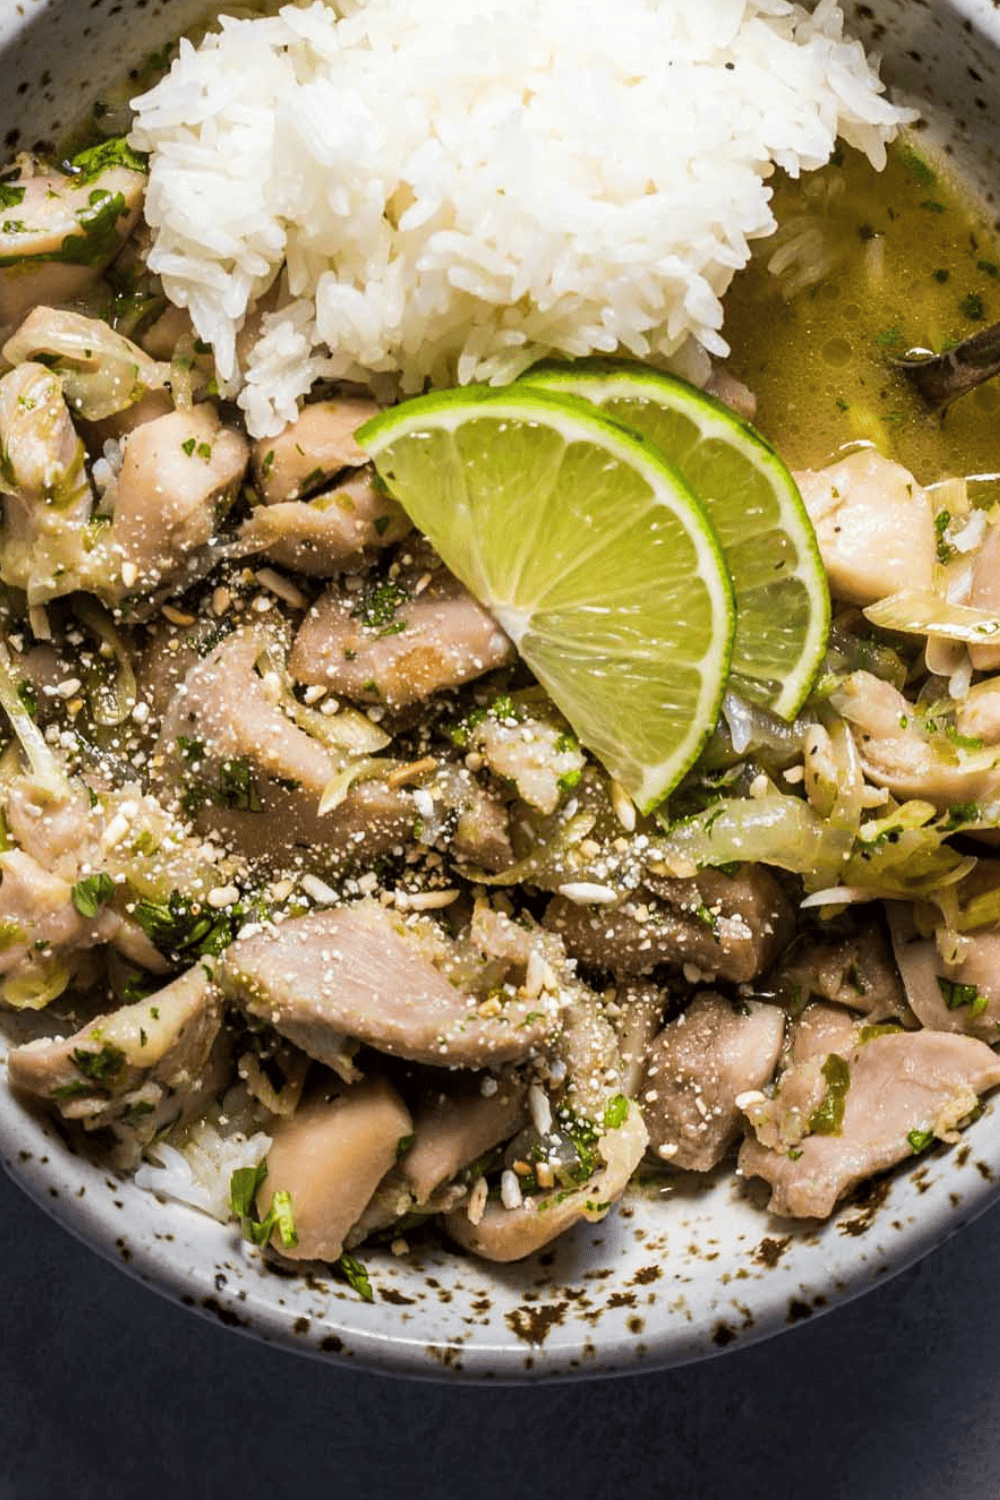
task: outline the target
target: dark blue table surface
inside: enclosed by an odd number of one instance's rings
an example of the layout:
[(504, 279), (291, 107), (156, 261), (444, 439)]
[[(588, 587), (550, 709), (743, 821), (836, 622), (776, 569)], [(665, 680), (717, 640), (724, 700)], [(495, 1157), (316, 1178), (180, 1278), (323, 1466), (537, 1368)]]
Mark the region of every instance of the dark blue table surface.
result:
[(767, 1500), (994, 1500), (1000, 1493), (1000, 1209), (994, 1208), (923, 1262), (868, 1295), (769, 1342), (673, 1372), (570, 1385), (494, 1388), (390, 1380), (328, 1366), (248, 1341), (163, 1300), (78, 1244), (0, 1173), (0, 1222), (4, 1227), (5, 1288), (0, 1387), (0, 1496), (5, 1500), (158, 1500), (162, 1497), (267, 1500), (293, 1495), (375, 1500), (486, 1500), (564, 1497)]

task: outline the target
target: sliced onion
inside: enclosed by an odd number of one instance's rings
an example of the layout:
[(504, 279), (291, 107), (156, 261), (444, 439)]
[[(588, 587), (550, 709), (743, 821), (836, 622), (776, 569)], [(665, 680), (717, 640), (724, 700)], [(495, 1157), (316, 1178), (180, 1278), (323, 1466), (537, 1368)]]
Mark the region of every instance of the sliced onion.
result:
[(876, 626), (905, 633), (935, 636), (968, 644), (991, 644), (1000, 640), (1000, 618), (996, 614), (949, 602), (933, 590), (904, 590), (863, 609), (864, 616)]

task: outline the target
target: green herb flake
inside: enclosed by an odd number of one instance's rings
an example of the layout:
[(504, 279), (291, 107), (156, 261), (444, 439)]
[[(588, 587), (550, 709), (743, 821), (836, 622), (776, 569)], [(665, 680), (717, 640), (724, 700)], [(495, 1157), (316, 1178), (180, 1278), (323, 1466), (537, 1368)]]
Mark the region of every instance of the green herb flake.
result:
[(413, 1146), (416, 1140), (416, 1135), (413, 1133), (401, 1137), (397, 1142), (395, 1155), (397, 1161), (401, 1160)]
[(357, 1260), (345, 1251), (340, 1257), (337, 1266), (344, 1278), (363, 1300), (374, 1303), (374, 1294), (366, 1268)]
[(409, 592), (393, 581), (385, 580), (364, 591), (360, 601), (351, 612), (352, 617), (359, 619), (364, 626), (382, 631), (393, 622), (397, 611), (401, 605), (409, 600)]
[(219, 774), (219, 785), (218, 800), (224, 807), (258, 813), (264, 809), (252, 775), (249, 760), (245, 757), (238, 757), (221, 763)]
[[(947, 1008), (950, 1011), (975, 1004), (980, 997), (977, 985), (952, 981), (942, 976), (936, 976), (938, 986)], [(981, 1008), (976, 1014), (983, 1013)]]
[(932, 1130), (923, 1130), (915, 1129), (908, 1132), (906, 1139), (913, 1153), (920, 1154), (926, 1150), (933, 1142), (935, 1138)]
[(617, 1094), (609, 1101), (604, 1110), (603, 1123), (606, 1130), (617, 1129), (623, 1125), (627, 1117), (629, 1108), (629, 1101), (625, 1095)]
[(101, 908), (111, 900), (115, 892), (115, 883), (105, 871), (84, 878), (74, 884), (71, 893), (72, 903), (78, 913), (85, 918), (90, 919), (96, 918)]
[(7, 209), (19, 206), (23, 201), (26, 190), (24, 186), (18, 183), (0, 183), (0, 209)]
[(79, 1072), (86, 1078), (97, 1084), (104, 1086), (111, 1082), (125, 1070), (127, 1060), (125, 1053), (118, 1047), (110, 1043), (106, 1043), (96, 1052), (83, 1048), (74, 1049), (72, 1055), (73, 1062)]
[(810, 1132), (819, 1135), (841, 1135), (847, 1091), (850, 1085), (850, 1072), (848, 1062), (838, 1054), (830, 1053), (823, 1064), (822, 1075), (826, 1084), (826, 1092), (824, 1098), (809, 1117), (808, 1126)]
[(218, 956), (231, 942), (245, 914), (240, 906), (217, 911), (206, 907), (176, 889), (164, 903), (141, 901), (136, 903), (133, 914), (135, 920), (156, 947), (178, 964), (191, 962), (198, 957)]
[(262, 1220), (256, 1217), (255, 1199), (258, 1191), (267, 1178), (268, 1168), (266, 1159), (254, 1167), (240, 1168), (233, 1172), (230, 1182), (230, 1204), (239, 1219), (243, 1237), (251, 1243), (260, 1246), (266, 1245), (276, 1230), (282, 1247), (286, 1249), (294, 1248), (298, 1242), (290, 1193), (283, 1191), (275, 1191), (268, 1212)]
[(978, 293), (972, 292), (965, 296), (960, 305), (960, 310), (964, 316), (971, 321), (982, 321), (985, 317), (985, 310), (982, 298)]
[(39, 710), (39, 701), (35, 688), (30, 682), (23, 680), (17, 685), (17, 695), (26, 711), (32, 719), (37, 719)]
[(190, 457), (194, 455), (196, 444), (196, 439), (192, 437), (183, 442), (181, 446), (186, 456)]
[(109, 139), (76, 154), (67, 165), (68, 170), (81, 186), (96, 179), (105, 171), (115, 167), (122, 167), (145, 174), (148, 170), (148, 158), (130, 147), (125, 136), (117, 136)]

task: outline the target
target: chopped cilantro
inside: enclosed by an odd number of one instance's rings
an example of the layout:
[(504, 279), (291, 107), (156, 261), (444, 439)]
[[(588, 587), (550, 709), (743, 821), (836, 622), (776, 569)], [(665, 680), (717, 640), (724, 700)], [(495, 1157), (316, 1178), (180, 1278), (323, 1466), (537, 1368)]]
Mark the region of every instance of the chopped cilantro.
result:
[(84, 878), (74, 884), (71, 893), (72, 902), (79, 915), (92, 920), (98, 915), (99, 910), (111, 900), (115, 892), (114, 880), (106, 873), (102, 872)]
[(348, 1283), (358, 1294), (362, 1299), (368, 1302), (374, 1302), (374, 1295), (366, 1268), (346, 1251), (341, 1255), (337, 1264), (338, 1268)]
[(6, 209), (19, 206), (24, 199), (26, 188), (18, 183), (0, 183), (0, 209)]
[(115, 167), (124, 167), (130, 170), (143, 173), (148, 172), (148, 157), (132, 150), (124, 136), (117, 136), (77, 153), (66, 165), (69, 172), (77, 181), (79, 186), (94, 180), (106, 170)]
[(823, 1064), (822, 1075), (826, 1084), (826, 1092), (823, 1099), (809, 1117), (808, 1128), (812, 1133), (820, 1135), (840, 1135), (842, 1131), (846, 1096), (850, 1083), (850, 1072), (848, 1062), (838, 1054), (830, 1053)]
[(181, 446), (183, 451), (189, 457), (193, 456), (196, 445), (196, 439), (192, 437), (182, 442)]
[(606, 1105), (603, 1118), (603, 1123), (606, 1129), (617, 1129), (624, 1123), (628, 1115), (629, 1103), (627, 1097), (621, 1094), (617, 1094)]
[(289, 1192), (278, 1191), (273, 1194), (270, 1207), (263, 1219), (257, 1219), (255, 1212), (256, 1194), (266, 1179), (268, 1171), (266, 1159), (255, 1167), (240, 1168), (233, 1172), (230, 1183), (230, 1204), (239, 1219), (243, 1237), (251, 1243), (261, 1246), (267, 1243), (276, 1229), (283, 1249), (292, 1249), (298, 1242), (291, 1199)]
[(907, 1132), (907, 1140), (914, 1154), (919, 1154), (926, 1150), (934, 1141), (934, 1134), (932, 1130), (923, 1130), (915, 1129)]
[(393, 622), (398, 608), (410, 598), (408, 591), (396, 583), (388, 580), (383, 580), (364, 591), (359, 602), (351, 612), (353, 618), (357, 618), (368, 628), (382, 630)]
[(126, 1055), (121, 1049), (109, 1043), (105, 1043), (99, 1051), (95, 1052), (82, 1048), (74, 1048), (72, 1055), (72, 1059), (78, 1071), (86, 1078), (100, 1085), (104, 1086), (115, 1079), (124, 1071), (126, 1064)]
[(972, 292), (965, 296), (960, 305), (960, 310), (964, 316), (971, 321), (982, 321), (985, 316), (985, 310), (982, 298), (978, 293)]
[[(968, 1006), (975, 1007), (982, 998), (976, 985), (952, 981), (942, 976), (936, 976), (938, 986), (946, 1006), (949, 1011)], [(984, 1004), (974, 1011), (975, 1016), (981, 1014), (988, 1003), (986, 999)]]
[(222, 763), (219, 772), (219, 790), (217, 800), (225, 807), (258, 813), (262, 811), (263, 805), (251, 773), (250, 764), (246, 757), (237, 757)]
[(133, 913), (135, 920), (157, 948), (177, 963), (187, 963), (198, 957), (216, 956), (229, 946), (244, 915), (239, 906), (219, 911), (206, 907), (175, 889), (165, 903), (137, 902)]

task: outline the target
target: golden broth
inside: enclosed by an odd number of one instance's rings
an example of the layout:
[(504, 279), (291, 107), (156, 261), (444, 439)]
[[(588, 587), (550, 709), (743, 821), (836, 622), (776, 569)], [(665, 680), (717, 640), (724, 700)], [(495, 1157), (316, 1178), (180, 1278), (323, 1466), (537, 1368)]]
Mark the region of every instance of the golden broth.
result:
[[(792, 467), (818, 466), (831, 460), (843, 446), (865, 438), (907, 467), (925, 484), (956, 475), (984, 476), (969, 492), (977, 503), (1000, 501), (1000, 385), (991, 382), (956, 403), (943, 420), (931, 416), (892, 365), (892, 359), (915, 347), (939, 351), (1000, 318), (1000, 242), (965, 195), (946, 175), (905, 143), (892, 148), (886, 170), (878, 175), (860, 153), (846, 149), (832, 165), (799, 181), (777, 178), (773, 203), (782, 229), (759, 247), (749, 267), (737, 276), (727, 296), (725, 334), (734, 351), (728, 367), (757, 394), (757, 424)], [(827, 266), (818, 282), (796, 290), (797, 276)], [(777, 276), (769, 268), (776, 258), (790, 262)]]

